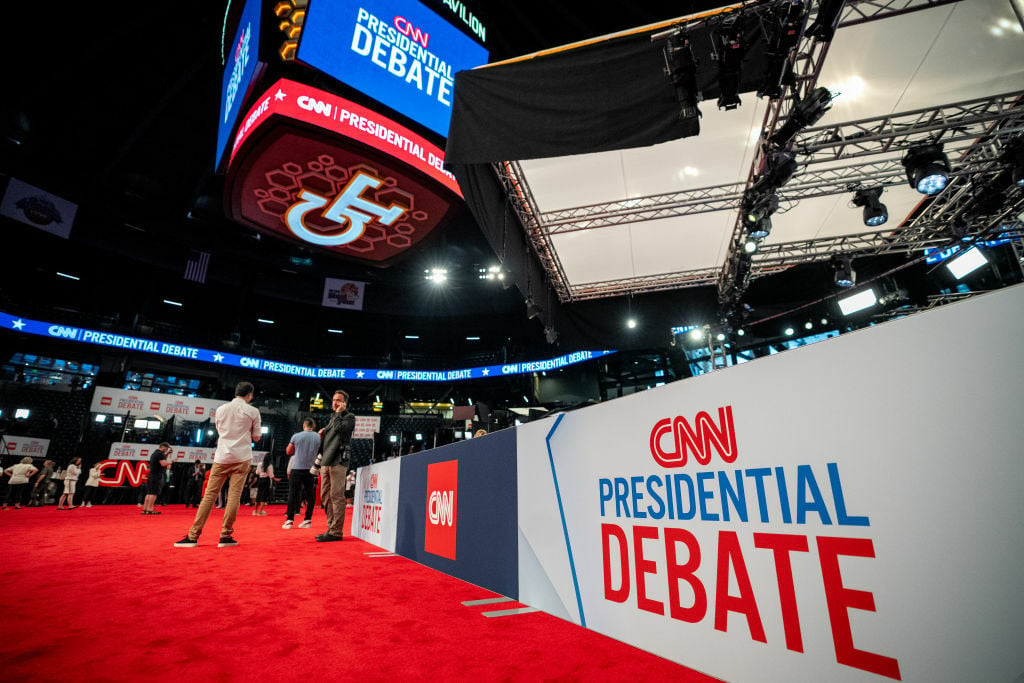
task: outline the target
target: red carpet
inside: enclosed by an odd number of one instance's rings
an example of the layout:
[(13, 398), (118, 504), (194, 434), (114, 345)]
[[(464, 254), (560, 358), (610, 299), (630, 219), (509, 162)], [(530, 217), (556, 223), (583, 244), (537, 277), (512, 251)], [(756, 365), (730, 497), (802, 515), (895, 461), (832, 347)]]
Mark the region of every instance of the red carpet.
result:
[(493, 593), (396, 556), (374, 557), (381, 549), (351, 537), (340, 543), (316, 543), (312, 538), (323, 530), (324, 515), (317, 509), (313, 529), (282, 530), (283, 506), (270, 507), (268, 516), (255, 517), (243, 506), (236, 525), (237, 548), (217, 549), (222, 511), (215, 509), (196, 549), (176, 549), (171, 544), (184, 536), (195, 512), (178, 505), (159, 508), (160, 516), (141, 516), (136, 506), (107, 506), (59, 512), (53, 507), (0, 511), (0, 528), (5, 546), (0, 574), (0, 645), (4, 680), (166, 681), (309, 680), (355, 676), (363, 680), (633, 681), (637, 680), (710, 681), (716, 680), (544, 613), (488, 618), (481, 613), (523, 606), (517, 603), (465, 606), (462, 602), (496, 597)]

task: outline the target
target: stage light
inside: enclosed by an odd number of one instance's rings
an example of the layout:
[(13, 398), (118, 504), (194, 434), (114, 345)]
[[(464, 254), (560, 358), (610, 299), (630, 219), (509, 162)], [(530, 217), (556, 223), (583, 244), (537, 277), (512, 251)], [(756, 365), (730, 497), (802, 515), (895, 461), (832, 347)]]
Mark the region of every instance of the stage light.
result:
[(846, 288), (851, 287), (855, 284), (856, 278), (856, 274), (852, 267), (852, 257), (843, 256), (833, 258), (834, 278), (834, 282), (836, 286)]
[(792, 336), (795, 332), (794, 328), (790, 327), (788, 327), (784, 330), (784, 334), (787, 336)]
[(863, 207), (863, 221), (866, 226), (873, 227), (879, 226), (887, 222), (888, 218), (888, 211), (886, 205), (880, 202), (879, 197), (883, 191), (883, 187), (857, 190), (852, 201), (854, 206)]
[[(763, 240), (770, 234), (772, 227), (772, 220), (768, 217), (764, 217), (757, 221), (754, 225), (749, 228), (749, 237), (755, 240)], [(753, 253), (748, 251), (747, 251), (747, 253)]]
[(745, 331), (742, 329), (740, 329), (736, 331), (737, 336), (743, 336), (745, 335)]
[(1019, 187), (1024, 187), (1024, 138), (1019, 137), (1010, 141), (1004, 153), (1004, 157), (1010, 167), (1012, 183)]
[(948, 158), (944, 153), (941, 143), (931, 143), (910, 148), (902, 163), (906, 170), (909, 185), (922, 194), (933, 195), (944, 189), (948, 183), (948, 177), (950, 166)]
[(441, 284), (447, 281), (448, 272), (446, 268), (435, 267), (425, 270), (425, 279), (433, 282), (436, 284)]
[(550, 344), (554, 344), (557, 340), (559, 335), (557, 331), (553, 327), (547, 326), (544, 331), (546, 341)]
[(976, 247), (972, 247), (948, 262), (947, 267), (956, 279), (960, 280), (976, 270), (988, 264), (988, 261), (982, 252)]
[(972, 236), (970, 233), (970, 224), (968, 218), (962, 213), (953, 217), (950, 221), (948, 227), (948, 231), (951, 237), (962, 242), (968, 242), (972, 240)]
[(824, 87), (817, 87), (794, 106), (782, 128), (769, 138), (769, 143), (780, 148), (785, 146), (800, 130), (817, 122), (831, 106), (832, 96), (829, 90)]
[(877, 298), (874, 290), (870, 288), (838, 300), (839, 307), (842, 313), (847, 316), (865, 309), (869, 308), (877, 303)]
[(765, 78), (757, 93), (757, 97), (779, 98), (782, 93), (782, 85), (792, 83), (792, 70), (789, 54), (799, 42), (807, 17), (803, 0), (789, 0), (786, 2), (777, 4), (770, 11), (767, 18), (768, 30), (767, 46), (765, 52)]
[(742, 205), (743, 214), (742, 219), (746, 227), (751, 228), (766, 218), (770, 216), (778, 209), (779, 203), (778, 197), (774, 192), (770, 193), (760, 193), (749, 190), (745, 193)]
[(732, 110), (742, 104), (738, 94), (739, 89), (741, 69), (745, 51), (743, 39), (743, 25), (738, 15), (727, 15), (713, 33), (713, 48), (712, 59), (718, 62), (718, 85), (720, 93), (717, 103), (719, 109)]
[(760, 244), (759, 240), (752, 237), (748, 237), (748, 238), (744, 243), (743, 248), (745, 253), (751, 254), (755, 253), (758, 249)]
[(97, 414), (95, 417), (95, 422), (100, 423), (102, 423), (106, 421), (107, 416), (103, 414)]
[(804, 325), (805, 329), (809, 330), (813, 329), (813, 324), (811, 321), (807, 321)]
[(633, 318), (629, 318), (631, 319), (628, 319), (626, 324), (628, 328), (633, 329), (637, 327), (637, 321)]
[(703, 340), (704, 336), (703, 330), (701, 328), (697, 328), (689, 331), (689, 338), (693, 341), (697, 342)]
[(702, 98), (697, 86), (696, 75), (696, 63), (693, 56), (688, 34), (683, 29), (673, 33), (668, 37), (663, 53), (666, 65), (666, 70), (675, 88), (680, 110), (678, 119), (683, 125), (683, 137), (699, 135), (701, 113), (697, 104)]
[(526, 301), (526, 308), (527, 318), (531, 319), (535, 318), (541, 314), (541, 309), (535, 303), (532, 298), (533, 297), (528, 297)]
[(806, 32), (808, 37), (817, 38), (823, 42), (831, 41), (834, 36), (845, 0), (821, 0), (818, 4), (818, 10), (814, 21)]

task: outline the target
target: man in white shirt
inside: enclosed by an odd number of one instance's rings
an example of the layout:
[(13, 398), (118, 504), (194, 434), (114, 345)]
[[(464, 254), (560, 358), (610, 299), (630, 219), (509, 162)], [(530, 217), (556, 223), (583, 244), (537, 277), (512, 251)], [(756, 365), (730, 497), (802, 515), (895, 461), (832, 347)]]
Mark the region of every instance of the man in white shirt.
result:
[(219, 437), (210, 476), (193, 524), (185, 538), (174, 544), (175, 547), (194, 548), (212, 509), (225, 479), (229, 479), (229, 489), (218, 547), (233, 547), (239, 545), (233, 538), (233, 526), (237, 515), (241, 494), (252, 460), (252, 444), (261, 438), (261, 419), (258, 409), (250, 405), (254, 392), (253, 384), (241, 381), (236, 387), (234, 400), (216, 409), (215, 422)]

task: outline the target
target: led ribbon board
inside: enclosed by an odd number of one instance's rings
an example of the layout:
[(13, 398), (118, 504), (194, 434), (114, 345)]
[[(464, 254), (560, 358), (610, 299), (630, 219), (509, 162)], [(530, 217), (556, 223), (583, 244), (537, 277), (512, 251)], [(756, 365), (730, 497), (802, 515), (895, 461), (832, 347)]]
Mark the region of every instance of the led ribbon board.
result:
[(242, 104), (256, 73), (260, 35), (260, 16), (261, 0), (248, 0), (243, 10), (231, 50), (227, 58), (222, 81), (220, 115), (218, 122), (218, 129), (215, 166), (219, 167), (241, 109)]
[(0, 328), (38, 336), (142, 352), (201, 362), (312, 379), (341, 379), (375, 381), (401, 381), (446, 382), (523, 374), (555, 370), (615, 353), (611, 350), (579, 351), (554, 358), (452, 370), (406, 370), (315, 367), (261, 358), (256, 358), (156, 340), (26, 319), (0, 311)]
[(231, 217), (253, 227), (353, 258), (384, 265), (418, 243), (443, 222), (461, 195), (454, 177), (443, 168), (443, 151), (421, 136), (374, 111), (333, 94), (283, 78), (274, 83), (252, 107), (241, 124), (232, 149), (227, 184)]
[(443, 136), (447, 137), (451, 114), (454, 73), (488, 63), (488, 51), (432, 11), (414, 0), (376, 0), (370, 4), (343, 0), (332, 2), (312, 2), (305, 18), (297, 56), (298, 60), (358, 90)]

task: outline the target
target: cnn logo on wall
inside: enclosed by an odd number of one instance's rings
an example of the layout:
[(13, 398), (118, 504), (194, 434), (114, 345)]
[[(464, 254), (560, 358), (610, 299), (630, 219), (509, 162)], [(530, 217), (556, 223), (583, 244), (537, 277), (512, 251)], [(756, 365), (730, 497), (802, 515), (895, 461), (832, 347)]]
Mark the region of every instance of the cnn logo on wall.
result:
[(662, 419), (655, 423), (650, 434), (650, 449), (652, 456), (657, 463), (666, 468), (677, 468), (686, 465), (690, 453), (700, 465), (706, 465), (710, 463), (713, 453), (717, 453), (724, 462), (731, 463), (736, 460), (738, 453), (733, 415), (731, 406), (719, 407), (717, 423), (707, 411), (699, 411), (690, 423), (683, 415)]

